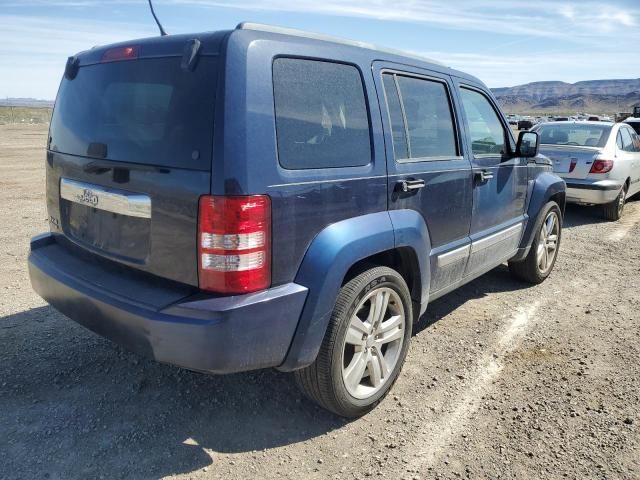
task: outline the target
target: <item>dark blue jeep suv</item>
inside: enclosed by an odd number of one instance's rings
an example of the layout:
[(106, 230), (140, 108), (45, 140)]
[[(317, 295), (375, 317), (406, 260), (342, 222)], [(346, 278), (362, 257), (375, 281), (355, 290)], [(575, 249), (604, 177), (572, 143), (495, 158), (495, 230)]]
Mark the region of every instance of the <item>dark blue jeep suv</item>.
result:
[(566, 184), (552, 173), (549, 161), (538, 154), (538, 134), (524, 131), (516, 142), (490, 91), (476, 78), (429, 61), (364, 44), (256, 24), (242, 24), (230, 31), (152, 38), (93, 48), (68, 59), (51, 122), (46, 155), (46, 185), (50, 232), (32, 239), (29, 266), (32, 287), (59, 311), (88, 328), (132, 350), (161, 361), (204, 372), (224, 373), (271, 367), (293, 372), (304, 392), (321, 405), (343, 416), (360, 416), (381, 401), (398, 376), (408, 349), (413, 325), (431, 301), (507, 261), (513, 275), (535, 284), (546, 279), (554, 265), (560, 243)]

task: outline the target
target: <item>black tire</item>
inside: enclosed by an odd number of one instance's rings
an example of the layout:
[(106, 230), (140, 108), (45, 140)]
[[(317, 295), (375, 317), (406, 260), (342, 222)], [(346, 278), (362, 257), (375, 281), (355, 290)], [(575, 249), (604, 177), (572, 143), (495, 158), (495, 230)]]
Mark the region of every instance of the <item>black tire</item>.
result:
[(608, 204), (604, 205), (603, 210), (603, 217), (607, 220), (612, 221), (616, 221), (620, 219), (623, 213), (626, 199), (627, 185), (626, 187), (626, 183), (622, 188), (618, 196), (614, 201)]
[[(410, 341), (413, 323), (412, 304), (409, 290), (402, 276), (393, 269), (386, 267), (374, 267), (360, 274), (342, 286), (340, 291), (316, 360), (309, 366), (294, 372), (296, 382), (306, 396), (321, 406), (341, 416), (352, 418), (362, 416), (374, 408), (387, 394), (397, 379), (407, 354)], [(351, 318), (362, 299), (374, 289), (382, 287), (393, 289), (398, 295), (404, 308), (405, 318), (403, 342), (395, 366), (379, 391), (368, 398), (360, 399), (351, 395), (345, 386), (342, 373), (343, 354), (345, 339)]]
[[(522, 260), (517, 262), (511, 261), (508, 263), (511, 275), (520, 280), (533, 284), (538, 284), (543, 282), (549, 275), (553, 269), (556, 261), (561, 242), (563, 217), (557, 202), (551, 201), (545, 205), (536, 221), (535, 230), (536, 233), (533, 240), (532, 245), (527, 256)], [(541, 271), (538, 264), (537, 257), (537, 248), (542, 232), (542, 224), (551, 211), (555, 211), (557, 215), (559, 223), (558, 228), (558, 236), (556, 244), (556, 252), (552, 260), (551, 265), (546, 271)]]

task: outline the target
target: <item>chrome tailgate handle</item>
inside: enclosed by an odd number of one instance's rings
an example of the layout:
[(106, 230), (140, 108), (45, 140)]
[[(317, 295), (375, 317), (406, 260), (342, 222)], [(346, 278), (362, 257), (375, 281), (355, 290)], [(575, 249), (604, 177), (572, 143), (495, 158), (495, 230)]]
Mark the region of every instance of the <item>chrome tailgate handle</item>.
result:
[(62, 178), (60, 182), (60, 197), (65, 200), (101, 210), (123, 215), (141, 218), (151, 218), (151, 199), (146, 195), (136, 194), (110, 190), (100, 186), (68, 179)]

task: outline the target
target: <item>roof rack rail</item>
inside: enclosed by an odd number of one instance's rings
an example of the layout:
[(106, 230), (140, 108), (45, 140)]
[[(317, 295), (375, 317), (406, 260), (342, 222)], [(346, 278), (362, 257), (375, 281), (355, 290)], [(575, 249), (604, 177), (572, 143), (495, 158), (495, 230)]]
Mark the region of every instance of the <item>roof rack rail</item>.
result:
[(239, 30), (250, 30), (274, 33), (289, 35), (329, 42), (368, 49), (390, 54), (407, 57), (446, 67), (443, 63), (427, 57), (396, 49), (382, 47), (366, 42), (350, 40), (323, 34), (290, 28), (250, 22), (242, 22), (235, 27)]

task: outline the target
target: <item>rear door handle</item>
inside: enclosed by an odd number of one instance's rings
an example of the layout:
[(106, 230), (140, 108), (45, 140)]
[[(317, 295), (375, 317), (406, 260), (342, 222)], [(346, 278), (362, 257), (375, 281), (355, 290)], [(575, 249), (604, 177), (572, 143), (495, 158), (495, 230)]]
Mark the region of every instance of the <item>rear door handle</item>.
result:
[(491, 172), (487, 170), (482, 170), (475, 173), (475, 176), (479, 183), (484, 183), (489, 180), (494, 178), (494, 174)]
[(418, 179), (416, 180), (402, 180), (398, 182), (402, 191), (407, 192), (414, 190), (422, 189), (425, 185), (425, 181), (422, 179)]

